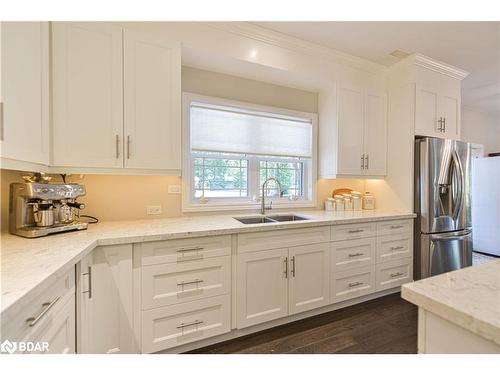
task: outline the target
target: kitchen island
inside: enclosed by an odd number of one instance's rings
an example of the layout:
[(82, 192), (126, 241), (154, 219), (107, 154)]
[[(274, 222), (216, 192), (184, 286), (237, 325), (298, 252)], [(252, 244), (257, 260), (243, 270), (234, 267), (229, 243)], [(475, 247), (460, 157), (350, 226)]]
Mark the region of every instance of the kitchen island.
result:
[(500, 353), (500, 259), (488, 263), (451, 272), (403, 285), (402, 290), (402, 297), (408, 301), (418, 306), (419, 310), (418, 325), (418, 353)]

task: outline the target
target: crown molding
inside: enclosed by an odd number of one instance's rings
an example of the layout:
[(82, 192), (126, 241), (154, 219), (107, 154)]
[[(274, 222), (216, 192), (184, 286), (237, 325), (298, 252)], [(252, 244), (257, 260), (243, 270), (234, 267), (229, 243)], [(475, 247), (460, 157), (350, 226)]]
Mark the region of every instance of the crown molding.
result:
[(278, 32), (247, 22), (211, 22), (206, 24), (214, 28), (237, 35), (282, 48), (298, 53), (305, 54), (317, 58), (322, 58), (332, 62), (353, 67), (367, 71), (371, 73), (387, 73), (388, 67), (336, 50), (309, 42)]
[(435, 71), (442, 74), (449, 76), (456, 79), (462, 80), (469, 75), (469, 72), (463, 70), (453, 66), (431, 58), (421, 54), (416, 53), (408, 57), (413, 59), (415, 65), (418, 66)]

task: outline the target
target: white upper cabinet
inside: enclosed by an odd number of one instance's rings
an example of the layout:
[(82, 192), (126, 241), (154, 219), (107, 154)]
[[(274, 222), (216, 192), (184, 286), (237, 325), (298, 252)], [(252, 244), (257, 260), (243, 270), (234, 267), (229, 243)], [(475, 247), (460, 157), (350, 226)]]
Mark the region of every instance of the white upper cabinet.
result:
[(105, 168), (122, 167), (121, 143), (123, 139), (123, 91), (122, 68), (122, 28), (100, 23), (58, 23), (53, 24), (53, 164), (57, 166), (80, 167), (100, 167)]
[(75, 167), (83, 170), (97, 168), (102, 171), (122, 169), (180, 174), (181, 94), (181, 57), (180, 44), (104, 23), (56, 23), (53, 27), (53, 165), (57, 167)]
[(129, 30), (124, 30), (124, 103), (125, 167), (130, 168), (179, 170), (181, 166), (180, 154), (181, 136), (181, 59), (180, 44)]
[(337, 111), (336, 116), (331, 110), (332, 102), (321, 102), (320, 109), (320, 178), (332, 178), (350, 176), (382, 177), (386, 175), (387, 139), (387, 101), (385, 93), (366, 89), (358, 86), (343, 84), (337, 88)]
[(49, 27), (48, 22), (2, 22), (0, 26), (1, 30), (1, 73), (0, 126), (1, 154), (2, 158), (25, 162), (48, 165), (49, 161), (49, 39)]

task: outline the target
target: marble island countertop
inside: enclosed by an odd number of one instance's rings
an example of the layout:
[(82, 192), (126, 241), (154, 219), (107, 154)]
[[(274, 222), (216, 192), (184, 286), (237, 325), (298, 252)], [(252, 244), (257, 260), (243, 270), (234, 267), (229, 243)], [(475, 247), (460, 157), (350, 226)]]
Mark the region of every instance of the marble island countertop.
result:
[(500, 345), (500, 259), (480, 265), (469, 267), (460, 270), (439, 275), (426, 279), (403, 285), (402, 290), (402, 297), (421, 308)]
[(1, 236), (1, 285), (1, 301), (0, 312), (4, 313), (22, 299), (29, 300), (41, 290), (66, 272), (97, 246), (162, 240), (192, 237), (295, 228), (408, 218), (414, 218), (415, 214), (378, 211), (366, 211), (337, 213), (315, 210), (311, 211), (294, 211), (298, 214), (307, 217), (311, 220), (300, 221), (258, 224), (242, 224), (233, 217), (256, 216), (249, 214), (225, 214), (186, 216), (173, 218), (130, 221), (103, 222), (89, 226), (88, 230), (60, 234), (34, 239), (28, 239), (4, 233)]

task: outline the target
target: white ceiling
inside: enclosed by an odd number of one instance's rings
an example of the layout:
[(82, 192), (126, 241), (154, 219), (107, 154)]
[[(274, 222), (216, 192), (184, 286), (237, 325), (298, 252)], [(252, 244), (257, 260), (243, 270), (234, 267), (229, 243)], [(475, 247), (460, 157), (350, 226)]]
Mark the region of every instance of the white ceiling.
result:
[(399, 60), (388, 54), (397, 49), (410, 53), (418, 52), (470, 72), (469, 76), (463, 81), (462, 104), (481, 111), (492, 113), (500, 112), (500, 22), (357, 22), (258, 22), (254, 24), (320, 45), (341, 51), (388, 66)]

